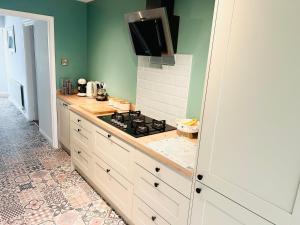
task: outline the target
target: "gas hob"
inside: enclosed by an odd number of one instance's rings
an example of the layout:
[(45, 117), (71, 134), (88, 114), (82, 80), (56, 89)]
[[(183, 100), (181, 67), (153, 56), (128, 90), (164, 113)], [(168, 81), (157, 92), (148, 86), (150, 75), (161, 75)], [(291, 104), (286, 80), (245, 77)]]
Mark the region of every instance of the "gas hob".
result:
[(169, 131), (176, 130), (176, 128), (167, 124), (165, 120), (157, 120), (146, 116), (142, 114), (141, 115), (141, 111), (128, 111), (130, 112), (122, 113), (115, 113), (111, 115), (103, 116), (98, 116), (99, 119), (104, 121), (115, 127), (136, 138), (142, 137), (146, 136), (165, 132)]

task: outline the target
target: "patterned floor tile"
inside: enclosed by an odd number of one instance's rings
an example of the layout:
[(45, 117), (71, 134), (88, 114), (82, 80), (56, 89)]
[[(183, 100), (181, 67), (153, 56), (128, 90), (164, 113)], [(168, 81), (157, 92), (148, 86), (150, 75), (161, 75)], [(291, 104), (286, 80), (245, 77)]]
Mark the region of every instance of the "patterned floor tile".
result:
[(85, 181), (76, 171), (71, 171), (70, 157), (66, 152), (61, 149), (53, 149), (44, 137), (40, 134), (37, 126), (33, 123), (26, 121), (21, 113), (6, 99), (0, 98), (0, 106), (1, 110), (0, 115), (0, 225), (110, 225), (124, 225), (125, 223)]

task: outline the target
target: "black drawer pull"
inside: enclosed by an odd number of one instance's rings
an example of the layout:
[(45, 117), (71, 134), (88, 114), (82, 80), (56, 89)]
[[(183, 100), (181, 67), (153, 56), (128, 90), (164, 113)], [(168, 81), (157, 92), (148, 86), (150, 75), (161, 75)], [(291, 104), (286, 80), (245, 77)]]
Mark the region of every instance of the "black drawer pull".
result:
[(202, 180), (203, 179), (203, 175), (199, 174), (198, 173), (197, 178), (198, 180)]
[(200, 194), (202, 190), (200, 188), (196, 188), (196, 193)]
[(82, 129), (77, 129), (77, 132), (80, 132), (81, 130)]
[(81, 151), (77, 151), (78, 154), (81, 154)]
[(151, 218), (153, 222), (154, 221), (156, 220), (156, 216), (152, 216)]
[(79, 119), (77, 119), (77, 122), (81, 122), (81, 120)]
[(110, 169), (107, 169), (106, 172), (109, 173), (110, 171)]
[(159, 172), (160, 170), (159, 166), (158, 168), (157, 166), (155, 169), (156, 172)]
[(154, 185), (156, 187), (160, 186), (159, 185), (159, 183), (155, 182)]
[(111, 134), (108, 134), (107, 137), (110, 138), (111, 138)]

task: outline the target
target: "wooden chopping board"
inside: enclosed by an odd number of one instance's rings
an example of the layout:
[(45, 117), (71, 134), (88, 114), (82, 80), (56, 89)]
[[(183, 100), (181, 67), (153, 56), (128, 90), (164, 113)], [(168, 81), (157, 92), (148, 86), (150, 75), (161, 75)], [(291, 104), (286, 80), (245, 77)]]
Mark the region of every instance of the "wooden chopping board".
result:
[(106, 103), (91, 103), (89, 104), (84, 104), (80, 105), (80, 107), (89, 112), (95, 114), (107, 114), (116, 112), (117, 110), (113, 108)]

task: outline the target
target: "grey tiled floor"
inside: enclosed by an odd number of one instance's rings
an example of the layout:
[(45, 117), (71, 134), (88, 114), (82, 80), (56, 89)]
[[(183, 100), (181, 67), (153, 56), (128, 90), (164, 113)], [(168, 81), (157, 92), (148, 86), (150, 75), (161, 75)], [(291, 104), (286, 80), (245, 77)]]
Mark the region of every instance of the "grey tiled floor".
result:
[(27, 122), (21, 113), (6, 99), (0, 97), (0, 225), (8, 224), (29, 225), (85, 225), (89, 224), (94, 225), (122, 225), (126, 224), (122, 220), (86, 182), (78, 174), (70, 169), (70, 157), (61, 149), (53, 149), (38, 131), (38, 127), (33, 123)]

